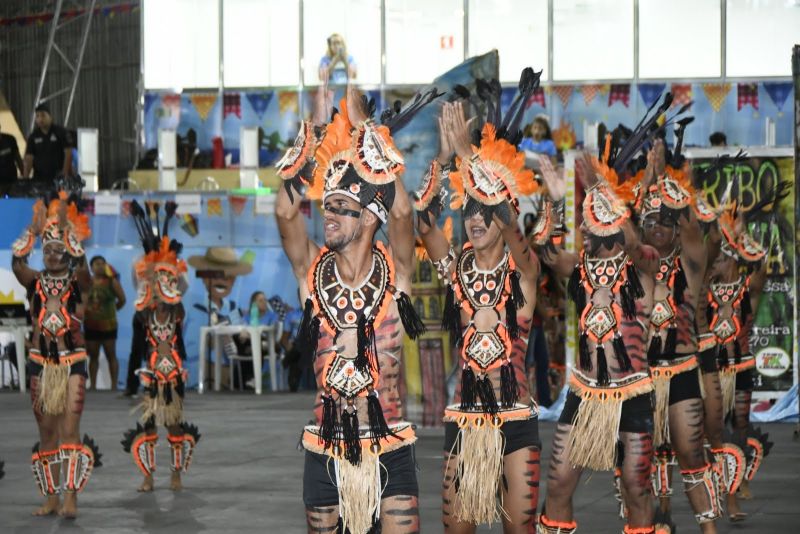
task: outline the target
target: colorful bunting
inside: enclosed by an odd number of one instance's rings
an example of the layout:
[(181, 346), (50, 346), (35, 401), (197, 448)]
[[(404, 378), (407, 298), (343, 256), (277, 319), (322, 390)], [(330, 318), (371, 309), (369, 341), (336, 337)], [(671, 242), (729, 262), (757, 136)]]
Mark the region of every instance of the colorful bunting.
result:
[(190, 214), (181, 214), (179, 215), (181, 222), (180, 227), (191, 237), (195, 237), (199, 232), (199, 224), (197, 219), (194, 215)]
[(719, 84), (707, 83), (702, 85), (703, 91), (712, 107), (715, 112), (719, 112), (731, 88), (731, 84), (727, 83)]
[(262, 119), (265, 112), (273, 96), (274, 92), (270, 91), (265, 92), (253, 93), (246, 93), (246, 97), (250, 104), (253, 110), (257, 115), (259, 119)]
[(244, 209), (247, 202), (247, 196), (229, 195), (228, 200), (232, 210), (236, 216), (241, 215)]
[(207, 216), (222, 216), (223, 211), (222, 210), (222, 204), (220, 198), (208, 198), (207, 201)]
[(562, 104), (562, 107), (566, 108), (574, 91), (574, 85), (559, 85), (557, 86), (551, 86), (551, 90), (557, 95)]
[(298, 103), (298, 93), (295, 91), (281, 91), (279, 94), (279, 110), (281, 114), (283, 114), (290, 111), (291, 112), (297, 113), (299, 108)]
[(671, 90), (673, 97), (672, 107), (682, 106), (691, 102), (693, 98), (692, 84), (672, 84)]
[(241, 94), (237, 92), (233, 93), (225, 93), (223, 101), (223, 118), (227, 117), (227, 116), (232, 114), (241, 119)]
[[(540, 86), (535, 89), (533, 94), (529, 97), (525, 104), (526, 109), (530, 108), (532, 105), (536, 104), (542, 107), (546, 107), (545, 94), (543, 88)], [(516, 94), (517, 89), (514, 87), (514, 91)]]
[(195, 93), (190, 95), (190, 99), (202, 121), (207, 119), (210, 112), (214, 106), (218, 98), (217, 93)]
[(758, 110), (759, 99), (758, 96), (758, 85), (755, 83), (737, 83), (737, 111), (739, 111), (745, 106), (749, 104), (756, 110)]
[[(23, 27), (31, 25), (43, 26), (45, 24), (51, 22), (54, 16), (54, 12), (46, 12), (37, 14), (6, 18), (0, 18), (0, 27), (9, 26), (14, 26)], [(94, 16), (111, 17), (113, 18), (116, 14), (131, 13), (138, 10), (139, 6), (139, 1), (116, 4), (118, 5), (99, 7), (94, 7)], [(73, 19), (86, 13), (86, 9), (63, 10), (58, 21), (61, 23)]]
[(779, 112), (783, 111), (783, 107), (785, 103), (792, 91), (793, 83), (791, 82), (763, 82), (763, 87), (777, 108)]
[(582, 86), (581, 91), (583, 95), (585, 105), (589, 105), (596, 96), (601, 95), (605, 95), (609, 90), (609, 84), (591, 84)]
[(666, 83), (638, 83), (638, 89), (643, 102), (648, 109), (652, 105), (660, 98), (666, 87)]
[(608, 99), (608, 107), (612, 106), (616, 102), (621, 102), (625, 107), (629, 107), (630, 95), (630, 84), (611, 84)]

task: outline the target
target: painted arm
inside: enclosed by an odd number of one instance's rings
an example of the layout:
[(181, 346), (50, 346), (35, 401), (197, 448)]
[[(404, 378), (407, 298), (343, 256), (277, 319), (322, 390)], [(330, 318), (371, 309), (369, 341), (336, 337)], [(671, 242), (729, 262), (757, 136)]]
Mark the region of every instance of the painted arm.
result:
[(293, 271), (298, 281), (304, 280), (312, 261), (318, 251), (318, 246), (309, 240), (304, 219), (299, 209), (302, 199), (300, 195), (292, 195), (291, 200), (284, 186), (279, 188), (276, 202), (275, 215), (283, 248), (292, 266)]
[(402, 181), (399, 177), (394, 181), (395, 189), (395, 198), (388, 216), (388, 239), (392, 252), (398, 277), (410, 279), (414, 268), (414, 254), (415, 246), (413, 214), (410, 202)]

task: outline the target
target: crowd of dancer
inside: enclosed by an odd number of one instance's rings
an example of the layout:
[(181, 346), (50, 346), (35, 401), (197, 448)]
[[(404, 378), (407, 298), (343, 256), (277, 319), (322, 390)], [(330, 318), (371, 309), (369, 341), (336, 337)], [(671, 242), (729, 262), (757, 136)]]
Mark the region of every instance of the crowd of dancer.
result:
[[(314, 406), (315, 422), (304, 428), (303, 498), (309, 532), (400, 533), (419, 531), (414, 425), (405, 420), (401, 396), (403, 336), (416, 338), (426, 330), (410, 300), (417, 236), (446, 289), (442, 323), (459, 357), (460, 377), (453, 401), (444, 411), (442, 521), (446, 532), (471, 532), (480, 524), (502, 523), (504, 532), (571, 533), (577, 529), (572, 503), (583, 469), (613, 472), (624, 533), (674, 533), (670, 503), (676, 463), (700, 532), (715, 532), (715, 521), (725, 513), (732, 522), (745, 519), (738, 502), (771, 444), (748, 423), (754, 364), (748, 342), (764, 278), (764, 248), (748, 232), (749, 222), (783, 194), (777, 185), (760, 205), (746, 211), (737, 207), (735, 178), (717, 203), (710, 203), (681, 153), (684, 130), (691, 122), (686, 105), (676, 110), (668, 93), (632, 130), (621, 126), (603, 136), (598, 157), (584, 152), (574, 168), (583, 190), (577, 253), (565, 248), (567, 180), (546, 156), (531, 170), (519, 145), (524, 104), (538, 87), (540, 74), (525, 68), (513, 103), (502, 113), (498, 81), (478, 80), (476, 92), (462, 87), (445, 96), (432, 89), (375, 117), (375, 105), (350, 86), (338, 108), (303, 123), (293, 146), (276, 166), (282, 181), (275, 209), (281, 240), (298, 282), (304, 313), (297, 341), (313, 363), (318, 389)], [(33, 223), (14, 245), (13, 271), (28, 291), (34, 328), (29, 354), (33, 406), (41, 437), (32, 457), (34, 475), (46, 502), (36, 513), (76, 516), (77, 500), (100, 456), (94, 441), (79, 432), (87, 368), (80, 326), (88, 274), (81, 242), (90, 235), (78, 196), (62, 193), (36, 205)], [(133, 204), (131, 211), (145, 251), (135, 267), (138, 290), (134, 343), (147, 365), (139, 373), (146, 390), (137, 427), (125, 433), (123, 445), (144, 477), (139, 491), (153, 490), (158, 425), (167, 427), (173, 490), (179, 490), (200, 434), (183, 416), (185, 377), (181, 295), (187, 289), (180, 244), (167, 234), (176, 205), (166, 204), (163, 225), (157, 208)], [(569, 374), (567, 398), (553, 440), (544, 503), (539, 507), (540, 453), (538, 414), (526, 374), (526, 356), (544, 266), (575, 302), (579, 352)], [(408, 194), (403, 183), (404, 159), (392, 136), (432, 103), (440, 105), (439, 150), (417, 190)], [(324, 245), (311, 241), (301, 209), (304, 198), (322, 204)], [(439, 223), (447, 202), (464, 220), (461, 243), (454, 243)], [(538, 215), (528, 237), (519, 228), (520, 200), (538, 198)], [(40, 238), (45, 268), (34, 272), (26, 260)], [(673, 127), (675, 144), (668, 150), (663, 137)], [(707, 173), (731, 162), (721, 156)]]

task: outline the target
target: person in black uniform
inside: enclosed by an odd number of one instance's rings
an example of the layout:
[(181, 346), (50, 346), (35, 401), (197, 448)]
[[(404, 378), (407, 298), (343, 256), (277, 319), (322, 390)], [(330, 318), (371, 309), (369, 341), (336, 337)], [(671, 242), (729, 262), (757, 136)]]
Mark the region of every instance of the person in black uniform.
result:
[(18, 169), (22, 174), (23, 168), (22, 160), (16, 140), (12, 135), (0, 133), (0, 197), (7, 195), (9, 191), (14, 184), (18, 176), (17, 171)]
[(69, 176), (71, 172), (72, 156), (71, 149), (73, 144), (71, 136), (65, 128), (54, 123), (48, 107), (44, 104), (39, 104), (35, 111), (35, 128), (28, 138), (24, 162), (23, 178), (30, 178), (32, 170), (34, 180), (43, 181), (51, 181), (60, 175)]

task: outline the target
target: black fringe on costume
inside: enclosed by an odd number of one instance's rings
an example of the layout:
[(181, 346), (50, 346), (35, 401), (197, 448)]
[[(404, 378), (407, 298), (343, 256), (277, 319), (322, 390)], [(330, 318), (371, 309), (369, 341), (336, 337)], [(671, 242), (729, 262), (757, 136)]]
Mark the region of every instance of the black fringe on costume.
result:
[(185, 385), (181, 376), (179, 374), (176, 378), (175, 389), (176, 392), (182, 400), (185, 396)]
[(336, 439), (336, 426), (338, 422), (337, 411), (337, 407), (332, 395), (322, 393), (322, 401), (323, 407), (320, 428), (320, 436), (325, 450), (329, 449), (333, 444)]
[(635, 267), (632, 263), (627, 266), (627, 282), (630, 286), (632, 295), (634, 299), (639, 299), (644, 297), (645, 293), (640, 281)]
[(356, 465), (360, 464), (361, 460), (361, 449), (359, 435), (359, 425), (357, 413), (354, 409), (351, 413), (345, 409), (341, 414), (343, 443), (345, 451), (344, 456), (351, 464)]
[(583, 333), (579, 335), (579, 361), (580, 369), (586, 371), (591, 371), (593, 367), (590, 356), (588, 346), (588, 338), (587, 334)]
[(523, 293), (520, 282), (521, 274), (517, 271), (513, 269), (510, 273), (511, 300), (517, 309), (521, 308), (527, 303)]
[(166, 405), (167, 405), (171, 404), (173, 400), (172, 395), (172, 388), (170, 383), (166, 383), (164, 389), (163, 387), (164, 395), (164, 400)]
[(680, 263), (676, 272), (673, 287), (673, 299), (676, 305), (679, 306), (683, 304), (684, 300), (685, 291), (687, 287), (687, 281), (685, 273)]
[(734, 363), (737, 364), (741, 362), (742, 355), (740, 346), (738, 340), (735, 340), (733, 344), (734, 346)]
[(719, 351), (717, 355), (718, 363), (720, 371), (728, 366), (728, 354), (726, 346), (722, 345), (723, 346), (719, 346)]
[(390, 436), (395, 436), (395, 433), (391, 430), (386, 421), (384, 416), (382, 407), (376, 393), (367, 396), (368, 416), (372, 444), (379, 447), (381, 439)]
[(194, 438), (195, 444), (200, 441), (201, 435), (197, 426), (184, 421), (179, 424), (184, 434), (189, 434)]
[(51, 339), (49, 343), (49, 347), (48, 354), (49, 358), (55, 363), (59, 362), (59, 354), (58, 347), (57, 343), (55, 339)]
[(373, 323), (367, 320), (365, 315), (361, 315), (358, 320), (357, 327), (357, 355), (354, 361), (354, 365), (356, 369), (363, 373), (378, 369), (376, 344)]
[(449, 333), (452, 346), (461, 346), (462, 342), (462, 331), (460, 319), (460, 308), (455, 301), (455, 292), (452, 286), (448, 286), (445, 299), (442, 320), (442, 328)]
[(90, 438), (88, 434), (84, 434), (82, 443), (87, 447), (92, 450), (94, 458), (94, 468), (102, 467), (102, 463), (101, 459), (103, 455), (100, 452), (99, 447), (92, 438)]
[(70, 351), (74, 351), (75, 349), (75, 345), (74, 340), (72, 334), (70, 330), (67, 330), (67, 331), (64, 336), (65, 344), (68, 350)]
[(484, 376), (476, 381), (478, 395), (481, 401), (483, 412), (493, 416), (497, 414), (499, 410), (499, 408), (493, 386), (488, 376)]
[(146, 432), (145, 428), (137, 421), (136, 428), (127, 430), (123, 435), (123, 438), (120, 443), (123, 447), (125, 453), (130, 453), (133, 442), (137, 435), (141, 434)]
[(397, 299), (398, 312), (406, 333), (411, 339), (416, 339), (421, 335), (425, 333), (426, 328), (416, 311), (408, 295), (403, 292), (399, 292), (399, 296)]
[(612, 344), (619, 364), (622, 371), (632, 371), (633, 369), (624, 341), (620, 335), (615, 335), (612, 340)]
[(634, 319), (636, 315), (636, 300), (644, 297), (644, 292), (635, 269), (632, 265), (627, 266), (626, 283), (620, 288), (621, 300), (621, 305), (624, 315), (629, 319)]
[(518, 386), (516, 377), (513, 366), (509, 361), (500, 367), (501, 373), (501, 404), (503, 408), (512, 408), (516, 403), (519, 397)]
[(476, 408), (476, 399), (477, 391), (476, 378), (474, 372), (470, 366), (467, 365), (462, 368), (461, 385), (461, 397), (460, 410), (470, 410)]
[(746, 327), (749, 319), (752, 312), (749, 290), (746, 290), (743, 295), (740, 308), (741, 314), (741, 321), (742, 327)]
[(647, 359), (649, 365), (654, 365), (660, 357), (662, 353), (662, 341), (660, 336), (653, 336), (650, 343), (647, 353)]
[(675, 353), (677, 348), (677, 329), (675, 325), (671, 325), (667, 330), (667, 332), (663, 350), (662, 353), (672, 357)]
[(608, 366), (604, 347), (601, 343), (596, 346), (597, 366), (597, 379), (598, 385), (603, 386), (607, 385), (609, 382), (609, 377)]
[(510, 339), (514, 340), (519, 338), (519, 328), (517, 320), (517, 309), (513, 299), (509, 298), (505, 306), (506, 310), (505, 323)]
[(567, 291), (569, 298), (575, 302), (579, 312), (582, 311), (583, 306), (577, 306), (578, 304), (579, 293), (582, 293), (581, 288), (581, 273), (580, 269), (576, 267), (573, 271), (568, 281), (567, 287)]
[(297, 334), (295, 344), (301, 348), (303, 355), (308, 357), (309, 360), (313, 360), (316, 356), (317, 346), (319, 338), (320, 322), (319, 318), (315, 317), (313, 311), (313, 305), (311, 299), (307, 299), (304, 306), (303, 316)]

